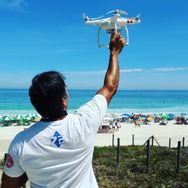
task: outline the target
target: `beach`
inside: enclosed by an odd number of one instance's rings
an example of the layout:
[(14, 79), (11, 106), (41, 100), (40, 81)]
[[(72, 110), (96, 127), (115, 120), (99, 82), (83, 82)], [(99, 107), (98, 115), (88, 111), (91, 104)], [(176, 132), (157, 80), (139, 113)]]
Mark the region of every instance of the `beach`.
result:
[[(183, 137), (185, 138), (185, 145), (188, 144), (188, 125), (179, 125), (175, 124), (175, 120), (171, 120), (173, 121), (169, 121), (167, 125), (159, 125), (159, 123), (157, 123), (151, 122), (150, 124), (146, 125), (144, 124), (139, 126), (135, 126), (134, 123), (132, 123), (124, 122), (120, 123), (120, 128), (112, 133), (98, 133), (96, 139), (96, 146), (108, 146), (112, 145), (112, 136), (114, 133), (114, 140), (115, 146), (117, 142), (117, 138), (120, 138), (120, 144), (123, 145), (131, 145), (133, 136), (134, 134), (134, 144), (137, 145), (142, 145), (152, 136), (154, 136), (157, 141), (160, 145), (161, 146), (169, 146), (169, 138), (171, 138), (171, 147), (177, 147), (177, 143), (178, 141), (182, 141)], [(11, 141), (15, 136), (15, 135), (21, 131), (22, 131), (28, 127), (26, 126), (10, 126), (8, 127), (1, 127), (0, 130), (0, 156), (1, 160), (4, 156), (4, 153), (6, 153), (8, 149), (8, 147)], [(154, 145), (158, 145), (157, 144), (154, 140)]]
[[(140, 125), (140, 127), (136, 126), (132, 123), (121, 123), (121, 128), (117, 131), (111, 134), (98, 134), (97, 137), (96, 142), (96, 146), (107, 146), (112, 145), (112, 134), (114, 134), (114, 138), (115, 144), (115, 146), (117, 142), (117, 138), (120, 138), (120, 144), (123, 145), (132, 145), (132, 139), (134, 134), (134, 144), (137, 145), (143, 145), (151, 136), (155, 136), (154, 137), (160, 145), (161, 146), (169, 146), (169, 138), (171, 138), (171, 147), (176, 147), (178, 141), (182, 141), (183, 137), (185, 138), (185, 144), (186, 146), (186, 141), (188, 138), (188, 125), (179, 125), (175, 124), (175, 121), (171, 121), (166, 125), (159, 125), (159, 123), (152, 123), (148, 125)], [(157, 144), (154, 140), (154, 145), (158, 145)]]

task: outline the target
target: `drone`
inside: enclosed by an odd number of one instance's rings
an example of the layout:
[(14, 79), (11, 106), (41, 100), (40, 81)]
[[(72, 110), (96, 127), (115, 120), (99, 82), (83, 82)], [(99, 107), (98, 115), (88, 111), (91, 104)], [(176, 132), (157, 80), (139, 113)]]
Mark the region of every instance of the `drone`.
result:
[(122, 15), (128, 15), (128, 13), (127, 12), (122, 10), (117, 9), (108, 12), (104, 15), (106, 15), (113, 13), (113, 16), (109, 17), (102, 16), (95, 18), (90, 18), (84, 14), (83, 15), (84, 22), (86, 25), (97, 26), (99, 27), (98, 32), (97, 42), (99, 47), (108, 47), (108, 45), (102, 44), (100, 42), (100, 37), (101, 29), (106, 30), (108, 34), (116, 33), (118, 32), (122, 32), (122, 29), (124, 29), (126, 33), (126, 45), (130, 44), (129, 43), (129, 38), (128, 25), (130, 25), (137, 24), (141, 22), (140, 18), (140, 14), (133, 18), (122, 17)]

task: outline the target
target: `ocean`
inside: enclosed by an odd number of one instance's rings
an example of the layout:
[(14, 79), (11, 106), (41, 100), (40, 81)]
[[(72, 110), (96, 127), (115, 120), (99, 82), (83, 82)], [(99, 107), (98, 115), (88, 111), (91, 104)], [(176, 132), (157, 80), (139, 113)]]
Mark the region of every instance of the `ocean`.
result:
[[(151, 113), (170, 112), (178, 114), (181, 113), (188, 113), (188, 91), (176, 90), (118, 90), (116, 94), (112, 100), (109, 106), (108, 112), (111, 113)], [(28, 95), (28, 89), (0, 89), (0, 115), (27, 113), (35, 113), (34, 109), (30, 103)], [(96, 90), (69, 90), (69, 101), (68, 112), (72, 114), (75, 110), (88, 101), (96, 94)]]

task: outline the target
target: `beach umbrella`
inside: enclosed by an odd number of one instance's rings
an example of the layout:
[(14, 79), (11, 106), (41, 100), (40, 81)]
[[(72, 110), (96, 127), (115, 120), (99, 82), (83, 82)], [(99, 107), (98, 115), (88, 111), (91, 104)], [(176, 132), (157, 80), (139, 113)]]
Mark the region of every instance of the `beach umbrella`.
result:
[(181, 117), (187, 118), (188, 116), (188, 114), (186, 113), (181, 113), (181, 115), (180, 113)]
[(125, 113), (120, 116), (124, 117), (128, 117), (128, 118), (132, 117), (132, 114), (126, 113)]
[(139, 114), (140, 117), (146, 118), (148, 115), (144, 114)]
[(31, 121), (32, 123), (35, 118), (33, 114), (27, 114), (25, 117), (25, 121), (27, 124), (31, 124)]
[(4, 116), (3, 119), (3, 124), (4, 126), (8, 126), (11, 125), (13, 119), (10, 115), (8, 116)]
[(3, 122), (3, 118), (0, 114), (0, 128)]
[(10, 116), (5, 116), (4, 119), (4, 121), (11, 121), (12, 119), (12, 117)]
[(152, 122), (151, 121), (153, 120), (153, 116), (150, 114), (148, 115), (146, 116), (148, 117), (146, 117), (148, 121)]
[(23, 123), (23, 115), (21, 114), (17, 114), (15, 118), (17, 123), (19, 124), (17, 125), (22, 125)]
[(168, 120), (171, 120), (175, 119), (175, 114), (173, 113), (168, 113)]
[(23, 118), (24, 117), (20, 114), (17, 114), (16, 116), (16, 120), (22, 120)]
[(161, 119), (168, 119), (168, 117), (169, 117), (167, 113), (162, 113), (161, 115)]
[(187, 115), (187, 113), (183, 113), (185, 112), (181, 113), (181, 116), (183, 116)]

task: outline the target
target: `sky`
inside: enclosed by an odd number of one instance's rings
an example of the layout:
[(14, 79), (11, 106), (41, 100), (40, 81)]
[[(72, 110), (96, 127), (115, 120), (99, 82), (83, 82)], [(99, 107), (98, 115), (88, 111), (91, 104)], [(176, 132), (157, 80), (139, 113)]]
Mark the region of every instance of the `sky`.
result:
[[(119, 57), (120, 69), (120, 78), (119, 89), (143, 89), (188, 90), (188, 0), (100, 0), (74, 0), (52, 0), (0, 0), (0, 88), (29, 88), (33, 76), (44, 71), (54, 70), (62, 72), (66, 78), (68, 89), (99, 89), (102, 87), (105, 73), (109, 60), (109, 49), (105, 48), (98, 48), (97, 43), (97, 37), (98, 27), (86, 26), (83, 21), (82, 14), (84, 13), (90, 17), (97, 17), (117, 8), (128, 12), (128, 17), (133, 17), (141, 13), (141, 23), (137, 25), (132, 25), (128, 27), (129, 31), (129, 45), (124, 48)], [(102, 41), (108, 42), (108, 36), (103, 30), (102, 35)], [(126, 38), (124, 31), (122, 35)]]

